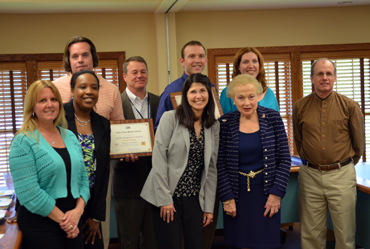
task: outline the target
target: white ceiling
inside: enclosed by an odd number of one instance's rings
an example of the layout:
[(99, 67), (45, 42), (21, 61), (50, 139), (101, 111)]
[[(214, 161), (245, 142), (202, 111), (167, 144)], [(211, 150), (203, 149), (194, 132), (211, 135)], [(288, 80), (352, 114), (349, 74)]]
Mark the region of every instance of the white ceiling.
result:
[(0, 0), (0, 14), (51, 14), (74, 13), (165, 13), (169, 8), (171, 12), (215, 11), (225, 11), (274, 9), (307, 8), (340, 7), (370, 5), (370, 0), (358, 0), (346, 1), (351, 3), (339, 4), (340, 0), (77, 0), (41, 0), (37, 1), (27, 0)]

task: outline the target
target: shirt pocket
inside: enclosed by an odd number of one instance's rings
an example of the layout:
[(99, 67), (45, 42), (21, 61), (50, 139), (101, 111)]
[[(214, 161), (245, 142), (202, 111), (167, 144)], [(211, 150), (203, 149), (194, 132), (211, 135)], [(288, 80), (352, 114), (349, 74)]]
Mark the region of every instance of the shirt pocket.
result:
[(343, 119), (339, 120), (333, 120), (332, 122), (331, 129), (332, 137), (332, 141), (335, 143), (342, 142), (346, 142), (347, 140), (345, 139), (349, 136), (348, 123), (348, 119)]

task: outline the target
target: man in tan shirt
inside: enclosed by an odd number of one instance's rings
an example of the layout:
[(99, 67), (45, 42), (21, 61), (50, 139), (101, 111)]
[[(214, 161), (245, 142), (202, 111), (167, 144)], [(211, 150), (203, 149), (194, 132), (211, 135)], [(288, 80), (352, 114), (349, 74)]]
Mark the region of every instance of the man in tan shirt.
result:
[[(92, 70), (99, 65), (99, 61), (95, 46), (89, 38), (79, 36), (75, 36), (68, 41), (65, 47), (63, 59), (63, 64), (64, 68), (69, 74), (59, 78), (53, 82), (56, 86), (61, 94), (64, 103), (71, 101), (71, 92), (70, 81), (73, 73), (83, 70)], [(94, 109), (95, 112), (111, 121), (114, 120), (124, 120), (121, 98), (118, 87), (99, 76), (98, 76), (100, 84), (99, 91), (99, 99)], [(101, 223), (104, 243), (104, 248), (107, 249), (109, 244), (110, 238), (109, 227), (110, 229), (110, 215), (111, 193), (111, 187), (112, 171), (111, 171), (106, 203), (106, 214), (105, 221)]]
[(301, 226), (301, 249), (322, 249), (326, 248), (327, 213), (330, 209), (336, 241), (336, 249), (355, 249), (355, 234), (356, 176), (354, 165), (358, 162), (364, 151), (364, 118), (357, 102), (333, 91), (333, 86), (336, 81), (336, 68), (334, 63), (325, 57), (314, 62), (311, 68), (311, 81), (315, 88), (315, 92), (296, 102), (293, 108), (293, 117), (294, 137), (297, 150), (302, 160), (302, 164), (299, 173), (299, 211)]
[[(74, 36), (67, 43), (64, 51), (63, 62), (64, 69), (68, 72), (68, 75), (63, 76), (53, 81), (60, 93), (64, 104), (71, 100), (71, 92), (70, 81), (73, 73), (83, 70), (93, 70), (93, 68), (98, 67), (99, 61), (95, 46), (89, 38), (78, 36)], [(124, 120), (120, 93), (118, 87), (108, 81), (100, 76), (98, 76), (100, 84), (99, 91), (99, 99), (95, 107), (95, 112), (111, 121), (114, 120)]]

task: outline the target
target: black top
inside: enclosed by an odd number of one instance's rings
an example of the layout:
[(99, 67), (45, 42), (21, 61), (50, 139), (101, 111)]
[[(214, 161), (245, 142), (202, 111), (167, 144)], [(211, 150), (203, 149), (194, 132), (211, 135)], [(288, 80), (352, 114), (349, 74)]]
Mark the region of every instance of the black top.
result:
[(61, 156), (64, 162), (66, 168), (67, 178), (67, 197), (63, 198), (60, 198), (56, 199), (56, 206), (60, 209), (68, 209), (72, 207), (75, 207), (76, 203), (76, 199), (74, 199), (71, 193), (71, 162), (69, 154), (67, 148), (57, 148), (53, 147), (57, 153)]

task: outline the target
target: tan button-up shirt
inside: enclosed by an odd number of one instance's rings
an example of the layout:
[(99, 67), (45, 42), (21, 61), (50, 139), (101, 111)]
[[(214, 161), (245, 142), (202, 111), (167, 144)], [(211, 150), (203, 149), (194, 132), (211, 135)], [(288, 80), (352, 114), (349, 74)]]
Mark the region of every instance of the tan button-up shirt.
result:
[(324, 100), (313, 93), (295, 103), (293, 107), (293, 123), (295, 144), (300, 157), (313, 164), (320, 165), (326, 165), (343, 161), (349, 158), (353, 157), (355, 165), (358, 162), (364, 151), (364, 118), (357, 102), (343, 95), (333, 92)]
[[(117, 87), (113, 84), (109, 82), (105, 79), (98, 75), (99, 80), (100, 84), (99, 89), (99, 98), (94, 109), (95, 112), (111, 121), (124, 120), (124, 118), (120, 93)], [(63, 103), (68, 103), (71, 99), (71, 88), (70, 83), (72, 74), (68, 74), (57, 79), (53, 82), (58, 89), (61, 95)]]

